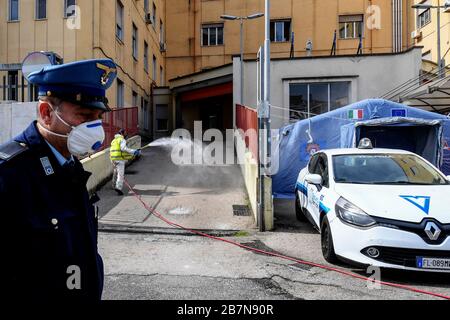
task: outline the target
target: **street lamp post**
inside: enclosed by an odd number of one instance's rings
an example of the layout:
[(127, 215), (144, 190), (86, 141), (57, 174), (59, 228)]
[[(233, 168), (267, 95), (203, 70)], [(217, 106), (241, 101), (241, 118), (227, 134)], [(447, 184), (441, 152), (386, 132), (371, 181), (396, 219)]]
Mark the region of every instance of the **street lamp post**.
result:
[(242, 105), (244, 101), (243, 96), (243, 84), (244, 80), (243, 73), (243, 64), (244, 54), (243, 33), (243, 24), (244, 20), (249, 20), (259, 18), (265, 15), (263, 14), (265, 13), (258, 13), (243, 17), (240, 16), (228, 15), (225, 14), (220, 16), (221, 19), (226, 20), (240, 20), (240, 104)]
[(412, 8), (417, 9), (437, 9), (437, 48), (438, 70), (438, 74), (440, 78), (443, 78), (444, 76), (443, 70), (445, 66), (444, 66), (442, 57), (441, 56), (441, 38), (440, 40), (441, 32), (440, 13), (441, 9), (449, 9), (450, 7), (450, 0), (446, 0), (445, 4), (443, 5), (438, 5), (418, 4), (413, 5)]

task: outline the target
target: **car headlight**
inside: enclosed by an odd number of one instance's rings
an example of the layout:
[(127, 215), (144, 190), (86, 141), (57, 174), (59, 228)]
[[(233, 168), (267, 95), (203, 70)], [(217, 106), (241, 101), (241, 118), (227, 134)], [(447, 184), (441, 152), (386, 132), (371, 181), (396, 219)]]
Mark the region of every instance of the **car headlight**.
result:
[(345, 199), (341, 197), (337, 202), (335, 207), (337, 216), (342, 220), (347, 223), (360, 227), (369, 227), (375, 225), (376, 221), (362, 210)]

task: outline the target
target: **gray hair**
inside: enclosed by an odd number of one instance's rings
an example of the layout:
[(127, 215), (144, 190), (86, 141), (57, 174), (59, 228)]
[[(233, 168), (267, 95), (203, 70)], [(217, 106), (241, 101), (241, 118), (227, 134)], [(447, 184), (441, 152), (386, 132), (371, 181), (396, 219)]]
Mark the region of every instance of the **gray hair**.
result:
[[(38, 97), (39, 101), (40, 102), (44, 102), (48, 103), (52, 106), (54, 106), (57, 110), (62, 104), (63, 100), (60, 99), (56, 97), (40, 96)], [(39, 102), (36, 107), (37, 117), (40, 118), (39, 106)]]

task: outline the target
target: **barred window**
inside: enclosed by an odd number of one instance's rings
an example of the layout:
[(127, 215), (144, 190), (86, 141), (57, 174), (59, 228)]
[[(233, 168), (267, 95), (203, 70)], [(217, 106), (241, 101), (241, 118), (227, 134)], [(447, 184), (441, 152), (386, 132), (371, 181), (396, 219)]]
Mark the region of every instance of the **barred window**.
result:
[(424, 27), (426, 25), (431, 22), (431, 9), (428, 9), (422, 12), (423, 13), (418, 14), (417, 19), (417, 27), (420, 28)]
[(214, 24), (210, 25), (203, 25), (202, 28), (202, 46), (212, 46), (223, 45), (224, 43), (223, 31), (224, 25), (222, 24)]
[(348, 15), (339, 17), (339, 33), (340, 39), (349, 39), (358, 38), (363, 35), (363, 29), (364, 25), (363, 21), (365, 16), (361, 15)]

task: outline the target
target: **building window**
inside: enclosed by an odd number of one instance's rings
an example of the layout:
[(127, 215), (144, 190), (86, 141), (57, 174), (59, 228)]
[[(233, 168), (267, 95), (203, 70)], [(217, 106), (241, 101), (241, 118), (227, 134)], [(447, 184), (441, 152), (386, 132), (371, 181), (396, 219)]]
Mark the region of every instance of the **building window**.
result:
[(157, 60), (155, 56), (156, 55), (153, 55), (152, 72), (152, 80), (156, 82), (157, 78), (156, 79), (157, 75)]
[(155, 28), (155, 25), (157, 21), (156, 18), (157, 15), (156, 10), (157, 10), (156, 7), (155, 3), (153, 3), (152, 20), (153, 18), (153, 28)]
[(132, 54), (134, 59), (137, 60), (138, 58), (138, 30), (135, 24), (133, 22), (132, 37)]
[(149, 12), (149, 0), (144, 0), (144, 12), (147, 13)]
[(47, 0), (36, 0), (36, 14), (35, 12), (36, 19), (46, 19), (47, 17)]
[(212, 25), (203, 25), (202, 28), (202, 46), (213, 46), (222, 45), (224, 44), (223, 37), (223, 31), (224, 25), (222, 24), (214, 24)]
[(64, 0), (64, 17), (67, 18), (71, 17), (76, 15), (76, 11), (75, 7), (76, 5), (76, 0)]
[(141, 113), (143, 121), (143, 127), (145, 131), (148, 131), (149, 129), (149, 114), (148, 105), (149, 105), (148, 101), (142, 98), (141, 101)]
[(168, 113), (168, 105), (164, 104), (157, 104), (156, 107), (156, 131), (163, 132), (164, 132), (168, 131), (168, 118), (169, 120)]
[(137, 107), (138, 105), (138, 94), (134, 91), (132, 91), (132, 96), (133, 100), (132, 105), (133, 107)]
[(164, 82), (164, 71), (162, 66), (160, 66), (160, 86), (164, 86), (165, 85)]
[(124, 107), (124, 83), (119, 79), (117, 79), (117, 90), (116, 94), (117, 98), (117, 102), (116, 104), (117, 108), (121, 108)]
[(431, 9), (429, 8), (419, 13), (417, 17), (417, 27), (420, 28), (424, 27), (426, 25), (431, 22)]
[(339, 16), (339, 35), (340, 39), (349, 39), (358, 38), (363, 35), (363, 15), (348, 15), (344, 16)]
[(291, 20), (274, 20), (276, 21), (271, 21), (270, 26), (270, 40), (273, 42), (285, 42), (290, 41), (291, 35)]
[(149, 47), (146, 41), (144, 41), (144, 68), (145, 72), (149, 73), (148, 72), (149, 70), (149, 66), (148, 55)]
[(164, 29), (162, 20), (160, 20), (160, 43), (163, 44), (164, 42)]
[(9, 0), (9, 21), (18, 21), (19, 19), (19, 0)]
[(290, 121), (296, 121), (305, 119), (348, 105), (350, 102), (349, 98), (350, 90), (350, 82), (339, 82), (323, 83), (320, 82), (316, 83), (293, 83), (289, 85), (290, 103)]
[(121, 40), (123, 41), (123, 33), (124, 35), (123, 26), (124, 12), (124, 8), (121, 2), (122, 1), (117, 0), (116, 5), (116, 37)]
[(8, 71), (8, 100), (13, 101), (18, 101), (18, 71)]

